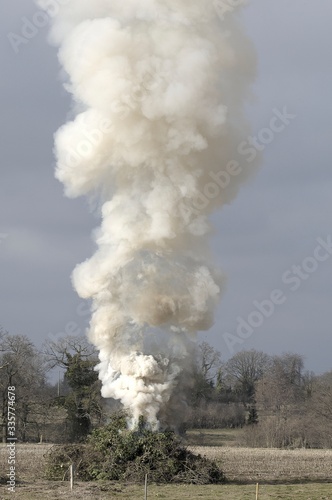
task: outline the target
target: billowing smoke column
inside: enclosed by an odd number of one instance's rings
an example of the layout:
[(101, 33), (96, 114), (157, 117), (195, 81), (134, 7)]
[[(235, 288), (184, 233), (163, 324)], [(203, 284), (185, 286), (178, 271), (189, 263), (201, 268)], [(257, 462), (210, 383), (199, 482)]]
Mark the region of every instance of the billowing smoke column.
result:
[[(57, 161), (56, 176), (64, 185), (68, 197), (85, 195), (94, 200), (98, 199), (103, 222), (95, 234), (97, 249), (92, 258), (77, 266), (73, 273), (73, 284), (81, 298), (92, 299), (92, 317), (88, 336), (99, 351), (100, 363), (98, 367), (103, 397), (119, 399), (131, 412), (133, 426), (142, 414), (154, 429), (177, 424), (185, 404), (185, 390), (191, 381), (191, 369), (197, 331), (209, 329), (213, 322), (213, 310), (222, 288), (222, 280), (209, 263), (207, 244), (209, 230), (208, 215), (219, 206), (230, 202), (250, 172), (236, 149), (249, 132), (243, 112), (255, 65), (251, 47), (235, 19), (239, 9), (224, 13), (216, 1), (204, 0), (69, 0), (62, 5), (53, 25), (51, 39), (59, 47), (59, 59), (68, 77), (67, 89), (74, 97), (76, 118), (60, 128), (55, 137), (55, 149)], [(47, 10), (48, 0), (39, 0), (38, 4)]]

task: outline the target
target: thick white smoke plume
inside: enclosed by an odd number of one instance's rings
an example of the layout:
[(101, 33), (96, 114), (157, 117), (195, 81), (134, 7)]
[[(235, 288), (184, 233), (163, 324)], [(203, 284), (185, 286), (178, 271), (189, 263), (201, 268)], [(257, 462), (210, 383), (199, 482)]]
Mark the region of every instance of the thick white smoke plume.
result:
[[(244, 116), (244, 108), (255, 66), (251, 45), (236, 21), (239, 8), (227, 13), (219, 1), (203, 0), (62, 0), (60, 11), (54, 19), (51, 38), (59, 47), (59, 59), (68, 77), (67, 90), (73, 94), (77, 116), (58, 131), (54, 140), (57, 160), (56, 176), (65, 186), (65, 193), (72, 198), (83, 195), (100, 200), (102, 224), (95, 237), (98, 247), (92, 258), (77, 266), (73, 274), (74, 287), (82, 298), (92, 299), (92, 317), (88, 336), (99, 351), (100, 363), (98, 367), (103, 396), (118, 399), (131, 411), (134, 425), (140, 415), (145, 416), (153, 428), (176, 424), (184, 404), (184, 388), (190, 385), (190, 375), (197, 330), (208, 330), (213, 322), (213, 310), (220, 293), (222, 281), (208, 262), (207, 240), (209, 231), (208, 214), (234, 197), (240, 184), (250, 173), (236, 149), (249, 132)], [(47, 10), (49, 1), (39, 0), (38, 4)]]

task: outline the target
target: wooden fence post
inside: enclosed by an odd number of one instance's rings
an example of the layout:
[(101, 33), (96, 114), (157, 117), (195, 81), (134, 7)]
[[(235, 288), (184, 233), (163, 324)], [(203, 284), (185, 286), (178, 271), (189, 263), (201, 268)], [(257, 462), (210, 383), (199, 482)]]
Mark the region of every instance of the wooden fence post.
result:
[(257, 483), (256, 486), (256, 500), (260, 499), (259, 498), (259, 483)]
[(70, 466), (70, 489), (73, 490), (74, 484), (74, 466), (72, 463)]
[(145, 500), (147, 500), (148, 496), (148, 474), (146, 474), (145, 477)]

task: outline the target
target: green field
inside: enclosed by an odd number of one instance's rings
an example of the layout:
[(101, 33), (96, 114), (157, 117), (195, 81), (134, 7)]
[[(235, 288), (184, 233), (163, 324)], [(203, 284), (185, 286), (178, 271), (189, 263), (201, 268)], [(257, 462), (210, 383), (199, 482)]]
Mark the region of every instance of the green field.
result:
[[(13, 500), (13, 498), (21, 500), (50, 500), (70, 498), (76, 500), (89, 500), (95, 499), (106, 500), (115, 498), (120, 499), (135, 500), (144, 499), (144, 486), (135, 486), (114, 484), (107, 484), (79, 483), (75, 485), (73, 493), (69, 491), (68, 483), (58, 483), (38, 481), (34, 483), (24, 484), (16, 489), (14, 494), (5, 492), (5, 487), (1, 486), (0, 495), (1, 500)], [(165, 485), (161, 486), (151, 485), (148, 491), (148, 499), (187, 500), (215, 500), (219, 499), (236, 500), (253, 500), (257, 497), (255, 485), (234, 485), (212, 486), (178, 485)], [(332, 500), (332, 484), (307, 484), (305, 485), (264, 485), (260, 486), (259, 500), (275, 499), (300, 500)]]

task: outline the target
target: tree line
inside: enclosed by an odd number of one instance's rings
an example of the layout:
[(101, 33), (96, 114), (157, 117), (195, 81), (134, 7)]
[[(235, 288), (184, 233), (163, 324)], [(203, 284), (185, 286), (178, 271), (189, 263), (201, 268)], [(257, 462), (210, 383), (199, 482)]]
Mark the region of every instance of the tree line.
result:
[[(248, 446), (279, 447), (332, 447), (332, 371), (320, 376), (305, 370), (303, 357), (295, 352), (274, 356), (255, 350), (240, 351), (227, 361), (223, 361), (220, 353), (205, 341), (197, 346), (194, 374), (194, 382), (188, 396), (188, 413), (184, 428), (243, 428), (241, 444)], [(47, 341), (40, 350), (25, 335), (10, 335), (0, 329), (0, 423), (3, 443), (7, 438), (8, 398), (8, 387), (15, 387), (16, 397), (16, 415), (17, 437), (19, 441), (76, 442), (83, 440), (92, 430), (105, 424), (114, 410), (121, 406), (118, 402), (101, 398), (101, 385), (94, 367), (98, 362), (97, 353), (84, 337), (70, 336), (54, 341)], [(52, 370), (60, 374), (58, 381), (49, 381)]]
[(222, 361), (220, 354), (207, 343), (202, 343), (198, 348), (197, 369), (195, 375), (196, 380), (190, 411), (190, 425), (196, 428), (204, 428), (243, 427), (240, 444), (252, 447), (295, 448), (299, 447), (332, 448), (332, 370), (319, 376), (305, 369), (304, 358), (300, 354), (287, 352), (280, 355), (271, 356), (256, 350), (244, 350), (237, 353), (226, 362)]

